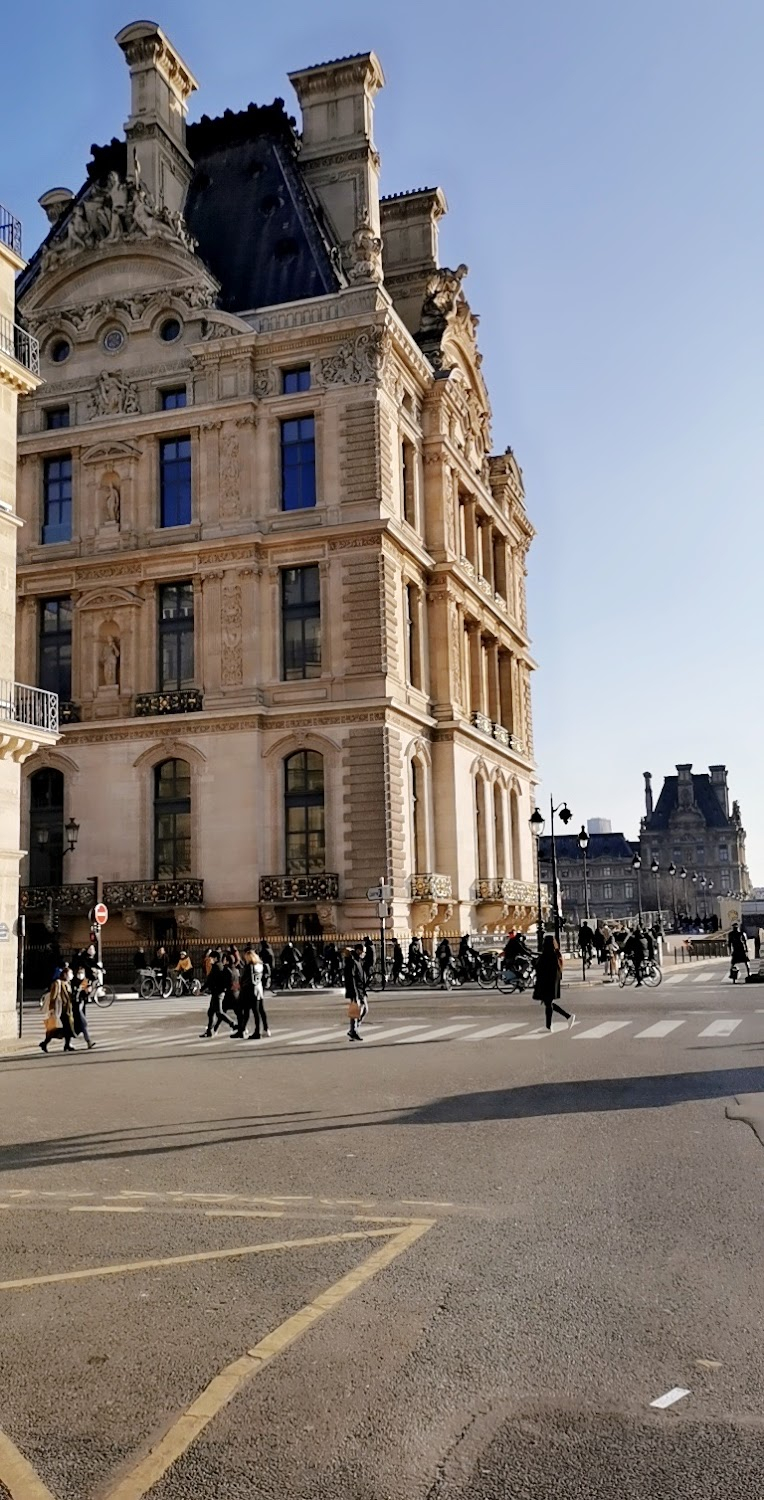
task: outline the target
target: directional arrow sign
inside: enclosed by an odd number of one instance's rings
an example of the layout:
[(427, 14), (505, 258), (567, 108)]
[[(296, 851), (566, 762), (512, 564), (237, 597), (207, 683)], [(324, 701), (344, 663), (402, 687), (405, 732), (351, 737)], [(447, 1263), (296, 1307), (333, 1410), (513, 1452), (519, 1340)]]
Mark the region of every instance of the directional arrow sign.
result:
[(379, 884), (378, 886), (367, 888), (367, 899), (371, 902), (380, 902), (383, 897), (383, 887)]

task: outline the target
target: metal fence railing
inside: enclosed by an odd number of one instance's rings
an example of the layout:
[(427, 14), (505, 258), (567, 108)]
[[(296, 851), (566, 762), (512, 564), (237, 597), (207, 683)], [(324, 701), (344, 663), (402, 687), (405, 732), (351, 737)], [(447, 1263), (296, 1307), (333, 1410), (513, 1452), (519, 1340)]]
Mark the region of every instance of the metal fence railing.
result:
[(10, 356), (28, 369), (32, 374), (39, 375), (40, 369), (39, 343), (34, 337), (6, 317), (0, 317), (0, 351)]
[(57, 694), (33, 686), (0, 679), (0, 717), (13, 722), (47, 731), (56, 734), (59, 728), (59, 711)]
[(20, 257), (22, 253), (22, 226), (20, 220), (11, 214), (9, 210), (0, 204), (0, 242), (4, 244)]

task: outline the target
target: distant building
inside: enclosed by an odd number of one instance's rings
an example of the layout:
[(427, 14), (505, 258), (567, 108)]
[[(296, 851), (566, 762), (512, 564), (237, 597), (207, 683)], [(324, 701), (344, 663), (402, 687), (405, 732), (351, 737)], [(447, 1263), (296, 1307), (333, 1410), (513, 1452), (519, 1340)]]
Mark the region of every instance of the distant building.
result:
[[(643, 889), (650, 892), (651, 900), (645, 904), (654, 905), (654, 878), (649, 871), (654, 858), (659, 864), (658, 881), (662, 905), (667, 912), (676, 904), (678, 912), (690, 916), (710, 914), (716, 896), (747, 895), (751, 889), (745, 851), (745, 833), (737, 800), (729, 804), (727, 769), (724, 765), (711, 766), (708, 772), (694, 773), (690, 763), (676, 766), (677, 775), (666, 776), (658, 801), (653, 805), (652, 773), (644, 772), (646, 809), (640, 831)], [(668, 873), (672, 862), (678, 872), (673, 878)], [(678, 873), (683, 869), (687, 872), (684, 878)]]
[[(593, 819), (588, 822), (589, 844), (586, 853), (586, 866), (590, 918), (601, 920), (633, 917), (638, 911), (637, 877), (633, 867), (633, 858), (638, 846), (627, 839), (623, 833), (610, 831), (610, 822), (604, 819)], [(578, 835), (562, 835), (555, 838), (558, 877), (563, 920), (578, 925), (586, 913), (583, 854), (578, 843)], [(542, 879), (551, 884), (551, 837), (541, 837), (539, 851)], [(608, 831), (592, 831), (604, 825)]]

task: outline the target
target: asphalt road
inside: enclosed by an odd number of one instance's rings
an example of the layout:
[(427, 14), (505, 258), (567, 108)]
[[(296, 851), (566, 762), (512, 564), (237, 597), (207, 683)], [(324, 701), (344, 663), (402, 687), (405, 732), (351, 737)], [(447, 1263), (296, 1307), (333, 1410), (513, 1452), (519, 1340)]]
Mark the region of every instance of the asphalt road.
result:
[[(764, 1471), (761, 1232), (764, 987), (730, 986), (722, 962), (671, 973), (658, 991), (570, 987), (577, 1025), (542, 1035), (533, 1000), (477, 991), (401, 993), (374, 999), (363, 1045), (345, 1040), (342, 1001), (322, 995), (272, 1001), (269, 1042), (200, 1041), (201, 1002), (123, 1002), (90, 1018), (97, 1049), (69, 1057), (29, 1051), (0, 1059), (0, 1305), (1, 1309), (0, 1494), (24, 1500), (410, 1500), (587, 1500), (761, 1497)], [(649, 1404), (676, 1387), (690, 1392), (662, 1411)]]

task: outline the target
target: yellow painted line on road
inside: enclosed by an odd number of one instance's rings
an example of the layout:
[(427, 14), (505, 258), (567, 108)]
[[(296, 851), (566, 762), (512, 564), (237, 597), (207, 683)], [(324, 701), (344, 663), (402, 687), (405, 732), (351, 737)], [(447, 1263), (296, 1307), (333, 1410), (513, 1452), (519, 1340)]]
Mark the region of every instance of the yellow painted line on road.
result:
[(198, 1252), (165, 1258), (113, 1264), (0, 1282), (0, 1291), (24, 1290), (43, 1285), (49, 1285), (170, 1267), (314, 1246), (319, 1246), (393, 1235), (395, 1231), (389, 1228), (352, 1231), (327, 1235)]
[(121, 1204), (104, 1204), (97, 1205), (73, 1205), (67, 1210), (71, 1213), (103, 1213), (140, 1214), (146, 1211), (142, 1206)]
[[(435, 1221), (429, 1220), (410, 1224), (395, 1234), (386, 1245), (375, 1251), (363, 1262), (265, 1337), (256, 1345), (214, 1377), (201, 1394), (174, 1423), (164, 1437), (124, 1480), (106, 1496), (106, 1500), (142, 1500), (215, 1417), (233, 1398), (243, 1385), (298, 1339), (319, 1320), (386, 1267), (430, 1229)], [(391, 1231), (366, 1231), (371, 1235), (383, 1233), (389, 1235)], [(331, 1238), (352, 1238), (348, 1235)]]
[(6, 1435), (0, 1431), (0, 1482), (13, 1500), (55, 1500), (50, 1491), (44, 1484), (29, 1463)]
[(284, 1217), (284, 1210), (229, 1209), (205, 1210), (205, 1217), (222, 1218), (230, 1217), (243, 1218), (276, 1219)]

